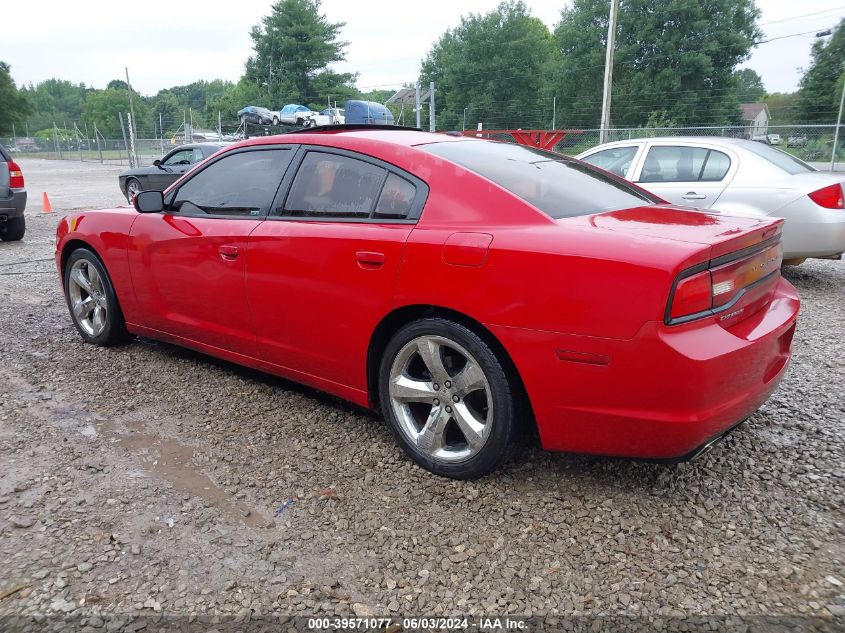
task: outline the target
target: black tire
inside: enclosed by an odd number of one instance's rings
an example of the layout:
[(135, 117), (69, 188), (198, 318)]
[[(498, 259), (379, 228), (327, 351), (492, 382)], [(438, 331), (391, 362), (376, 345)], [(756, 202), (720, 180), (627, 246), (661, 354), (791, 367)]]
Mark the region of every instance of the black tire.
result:
[(25, 231), (25, 218), (22, 216), (8, 219), (0, 227), (0, 238), (3, 241), (19, 241), (24, 237)]
[[(383, 414), (398, 443), (409, 456), (422, 467), (438, 475), (456, 479), (473, 479), (490, 473), (506, 460), (512, 448), (517, 424), (515, 391), (502, 364), (490, 347), (473, 331), (461, 324), (442, 318), (426, 318), (411, 323), (398, 330), (386, 347), (380, 365), (378, 378), (380, 402)], [(393, 398), (390, 391), (391, 375), (402, 363), (407, 349), (412, 349), (415, 341), (426, 340), (426, 336), (438, 340), (445, 352), (440, 352), (446, 370), (453, 379), (472, 361), (481, 370), (489, 388), (479, 389), (484, 393), (485, 427), (483, 444), (467, 457), (456, 459), (442, 459), (421, 449), (397, 416), (395, 406), (402, 409), (402, 404)], [(452, 403), (457, 394), (435, 383), (435, 379), (429, 372), (430, 386), (441, 387), (433, 403), (413, 404), (423, 407), (418, 421), (431, 416), (436, 404)], [(449, 419), (442, 434), (444, 441), (450, 433), (458, 438), (459, 446), (461, 435), (457, 418), (444, 412), (443, 417)], [(467, 364), (460, 366), (453, 373), (446, 361), (446, 352), (462, 357), (463, 352), (468, 352)], [(445, 411), (459, 411), (456, 404), (454, 409), (444, 406)], [(458, 344), (455, 348), (449, 348), (449, 343)], [(473, 395), (466, 398), (467, 405)], [(467, 439), (467, 451), (470, 443)]]
[(273, 117), (272, 121), (272, 125), (277, 126), (279, 125), (279, 118), (277, 117)]
[[(126, 329), (124, 317), (112, 283), (105, 268), (93, 251), (86, 248), (78, 248), (71, 253), (66, 263), (63, 276), (65, 297), (72, 321), (85, 342), (100, 346), (112, 346), (124, 343), (132, 338)], [(106, 306), (103, 330), (94, 333), (88, 332), (80, 323), (74, 313), (72, 298), (71, 281), (71, 273), (76, 262), (85, 262), (87, 266), (95, 269), (101, 281), (102, 292), (101, 296), (105, 301)]]
[(137, 186), (136, 193), (143, 190), (141, 184), (139, 180), (135, 178), (128, 178), (125, 185), (126, 187), (125, 197), (126, 197), (128, 202), (132, 202), (131, 188), (133, 184)]

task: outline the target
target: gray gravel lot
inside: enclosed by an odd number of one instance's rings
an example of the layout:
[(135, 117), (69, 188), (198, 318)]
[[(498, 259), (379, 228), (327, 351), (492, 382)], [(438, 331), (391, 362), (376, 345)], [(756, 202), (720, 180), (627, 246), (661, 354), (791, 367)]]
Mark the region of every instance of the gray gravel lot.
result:
[(444, 480), (415, 467), (401, 454), (380, 418), (315, 391), (145, 338), (112, 350), (84, 345), (71, 324), (51, 260), (55, 225), (62, 214), (41, 215), (40, 196), (46, 189), (58, 210), (122, 202), (114, 168), (92, 164), (22, 160), (31, 200), (26, 240), (0, 246), (0, 629), (61, 629), (61, 616), (90, 631), (152, 629), (161, 616), (209, 616), (219, 629), (234, 615), (242, 620), (281, 615), (364, 615), (511, 614), (523, 616), (631, 616), (642, 627), (685, 626), (679, 618), (701, 616), (718, 630), (729, 618), (797, 617), (794, 630), (834, 630), (845, 618), (845, 342), (845, 262), (810, 262), (786, 273), (804, 300), (791, 369), (775, 396), (722, 444), (701, 460), (671, 467), (621, 460), (554, 454), (526, 446), (497, 474), (472, 483)]

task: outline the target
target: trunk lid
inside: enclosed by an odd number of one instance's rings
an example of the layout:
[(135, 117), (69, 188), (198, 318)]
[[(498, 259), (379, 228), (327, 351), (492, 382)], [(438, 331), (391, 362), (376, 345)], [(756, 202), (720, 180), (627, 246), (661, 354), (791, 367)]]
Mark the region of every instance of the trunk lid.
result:
[(575, 224), (588, 225), (594, 228), (630, 234), (634, 236), (654, 237), (676, 241), (699, 244), (710, 247), (708, 258), (715, 259), (736, 251), (750, 248), (772, 239), (782, 231), (783, 220), (769, 218), (729, 216), (718, 213), (677, 208), (669, 205), (656, 205), (608, 212), (594, 215), (565, 218), (557, 221), (561, 224)]

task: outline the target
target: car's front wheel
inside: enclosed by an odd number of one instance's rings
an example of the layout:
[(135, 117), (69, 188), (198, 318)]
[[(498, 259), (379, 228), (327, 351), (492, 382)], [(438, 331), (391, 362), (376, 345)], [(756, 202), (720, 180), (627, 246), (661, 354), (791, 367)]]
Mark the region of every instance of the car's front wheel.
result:
[(381, 362), (379, 377), (381, 407), (396, 439), (412, 459), (425, 468), (437, 474), (458, 479), (476, 478), (491, 472), (504, 461), (511, 447), (516, 422), (513, 392), (504, 368), (494, 352), (476, 333), (461, 324), (443, 318), (427, 318), (409, 324), (397, 332), (388, 344)]
[(3, 241), (19, 241), (24, 237), (25, 231), (25, 218), (22, 216), (8, 219), (0, 227), (0, 238)]
[(131, 178), (126, 181), (126, 194), (127, 200), (131, 203), (133, 198), (142, 191), (140, 181), (134, 178)]
[(110, 346), (124, 342), (131, 337), (126, 329), (123, 315), (112, 283), (103, 265), (93, 252), (85, 248), (79, 248), (72, 252), (66, 264), (64, 274), (64, 286), (66, 301), (74, 324), (82, 337), (86, 342), (101, 346)]

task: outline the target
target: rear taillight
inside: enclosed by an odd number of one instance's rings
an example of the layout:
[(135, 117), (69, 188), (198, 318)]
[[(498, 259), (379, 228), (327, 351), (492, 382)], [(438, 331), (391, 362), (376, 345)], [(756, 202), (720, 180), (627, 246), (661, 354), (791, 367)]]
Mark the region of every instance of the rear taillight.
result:
[(782, 247), (779, 242), (753, 253), (721, 264), (719, 260), (713, 261), (708, 269), (681, 277), (676, 283), (669, 305), (667, 323), (678, 323), (713, 314), (730, 308), (748, 288), (780, 269), (782, 261)]
[(8, 167), (10, 180), (9, 185), (12, 189), (22, 188), (25, 186), (22, 172), (19, 166), (13, 161), (8, 161)]
[(675, 319), (709, 310), (712, 306), (712, 285), (710, 272), (706, 270), (683, 279), (677, 284), (671, 305), (670, 315), (671, 319)]
[(845, 209), (845, 196), (841, 184), (835, 184), (823, 188), (808, 194), (811, 200), (821, 207), (831, 209)]

